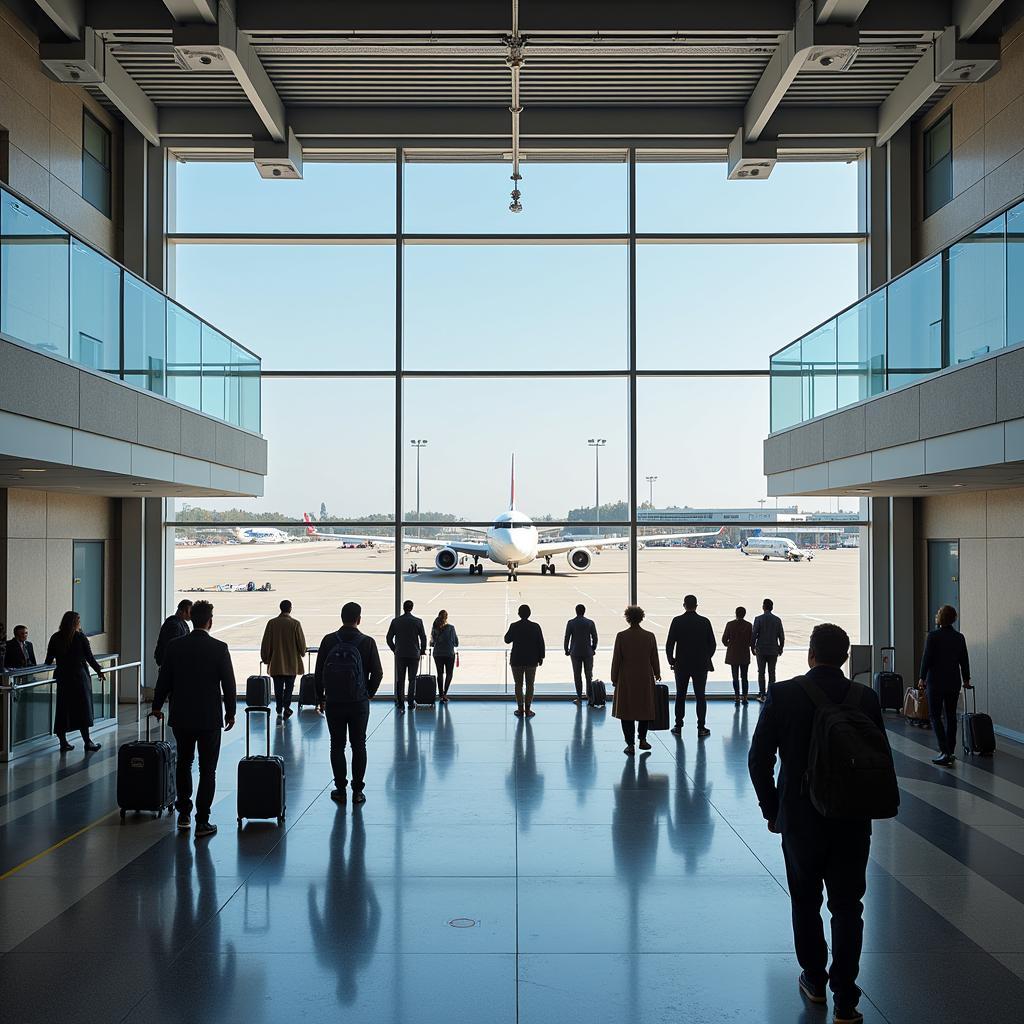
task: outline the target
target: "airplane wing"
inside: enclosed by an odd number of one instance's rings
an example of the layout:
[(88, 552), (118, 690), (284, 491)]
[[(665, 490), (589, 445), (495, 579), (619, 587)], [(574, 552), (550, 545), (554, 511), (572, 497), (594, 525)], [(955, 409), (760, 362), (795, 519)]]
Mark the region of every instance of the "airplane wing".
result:
[[(450, 548), (461, 554), (487, 555), (489, 548), (485, 542), (458, 541), (447, 541), (434, 539), (416, 538), (406, 538), (405, 543), (413, 546), (438, 549), (445, 548)], [(317, 532), (311, 535), (318, 539), (336, 541), (346, 543), (370, 543), (374, 545), (393, 547), (395, 542), (393, 538), (369, 535), (349, 534), (326, 534)]]
[[(552, 555), (567, 552), (577, 547), (592, 548), (600, 548), (605, 546), (629, 543), (629, 536), (619, 536), (615, 537), (603, 537), (592, 540), (567, 542), (563, 541), (538, 543), (538, 555)], [(638, 542), (643, 544), (655, 541), (663, 541), (704, 537), (713, 537), (722, 535), (726, 529), (723, 525), (719, 530), (713, 531), (675, 533), (671, 534), (645, 535), (638, 536)]]

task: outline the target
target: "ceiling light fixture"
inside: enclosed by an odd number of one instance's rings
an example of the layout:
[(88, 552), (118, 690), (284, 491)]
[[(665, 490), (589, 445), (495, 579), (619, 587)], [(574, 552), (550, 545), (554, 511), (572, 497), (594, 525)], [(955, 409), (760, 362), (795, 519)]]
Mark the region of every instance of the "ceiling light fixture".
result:
[(28, 473), (45, 473), (46, 469), (42, 468), (26, 467), (21, 467), (19, 472)]

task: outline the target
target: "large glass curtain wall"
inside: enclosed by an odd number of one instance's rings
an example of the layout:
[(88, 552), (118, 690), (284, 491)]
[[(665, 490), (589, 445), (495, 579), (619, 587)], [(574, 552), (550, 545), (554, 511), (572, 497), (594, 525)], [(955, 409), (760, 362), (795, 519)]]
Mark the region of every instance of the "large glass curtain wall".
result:
[[(248, 163), (191, 163), (178, 166), (176, 222), (170, 232), (178, 297), (262, 354), (263, 431), (270, 445), (265, 496), (244, 503), (227, 499), (176, 508), (177, 589), (217, 587), (218, 619), (247, 671), (255, 671), (263, 618), (288, 596), (312, 641), (337, 625), (338, 607), (348, 599), (363, 604), (363, 625), (380, 640), (393, 613), (409, 598), (428, 625), (444, 607), (462, 640), (455, 683), (489, 691), (509, 684), (503, 633), (521, 601), (530, 604), (549, 641), (541, 688), (566, 691), (572, 674), (560, 647), (566, 621), (581, 602), (598, 624), (601, 645), (594, 674), (607, 678), (607, 657), (627, 603), (641, 601), (660, 640), (685, 591), (696, 592), (719, 633), (737, 604), (759, 608), (767, 578), (793, 591), (794, 631), (817, 614), (848, 622), (858, 640), (857, 514), (852, 503), (765, 501), (760, 442), (768, 430), (768, 355), (782, 343), (856, 298), (864, 239), (857, 221), (857, 164), (781, 163), (767, 182), (727, 182), (723, 164), (663, 162), (632, 152), (601, 160), (566, 157), (525, 163), (522, 214), (508, 212), (508, 163), (426, 159), (411, 153), (367, 163), (307, 163), (301, 182), (263, 182)], [(831, 547), (816, 583), (743, 558), (735, 547), (755, 531), (777, 529), (779, 521), (830, 512), (829, 527), (791, 535), (803, 546)], [(536, 526), (541, 558), (518, 569), (518, 581), (486, 558), (486, 577), (469, 572), (477, 545), (512, 505)], [(454, 570), (435, 568), (438, 540), (453, 544)], [(543, 544), (573, 545), (552, 557), (548, 574)], [(227, 588), (251, 583), (273, 589), (239, 594)], [(812, 607), (825, 576), (826, 607)], [(274, 530), (293, 542), (270, 547)], [(252, 550), (220, 546), (255, 540)]]

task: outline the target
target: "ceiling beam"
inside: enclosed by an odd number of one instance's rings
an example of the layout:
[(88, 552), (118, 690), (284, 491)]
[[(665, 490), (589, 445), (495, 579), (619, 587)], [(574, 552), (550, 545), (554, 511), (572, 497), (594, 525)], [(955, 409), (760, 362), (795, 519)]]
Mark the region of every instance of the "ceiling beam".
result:
[(829, 23), (851, 25), (856, 24), (870, 0), (814, 0), (815, 14), (817, 23), (822, 24)]
[(878, 144), (882, 145), (888, 142), (914, 115), (931, 97), (941, 86), (935, 81), (934, 48), (930, 47), (878, 108)]
[(81, 40), (85, 24), (85, 0), (36, 0), (36, 5), (54, 24), (66, 38), (74, 40)]
[(979, 31), (983, 26), (999, 9), (1005, 0), (953, 0), (953, 23), (959, 27), (959, 39), (964, 40), (969, 39)]
[(163, 0), (164, 5), (175, 22), (181, 24), (198, 23), (217, 24), (217, 0)]
[(119, 111), (129, 123), (139, 131), (148, 142), (156, 146), (160, 145), (157, 108), (125, 70), (113, 55), (106, 51), (104, 61), (104, 77), (97, 87)]

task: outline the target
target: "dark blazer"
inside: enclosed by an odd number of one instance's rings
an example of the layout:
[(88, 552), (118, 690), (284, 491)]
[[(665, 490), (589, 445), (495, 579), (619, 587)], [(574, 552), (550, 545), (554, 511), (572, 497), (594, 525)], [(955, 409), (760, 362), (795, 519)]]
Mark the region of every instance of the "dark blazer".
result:
[(772, 612), (764, 612), (754, 618), (751, 644), (756, 653), (769, 657), (778, 657), (783, 653), (785, 642), (785, 635), (782, 620)]
[(671, 622), (666, 643), (666, 656), (670, 666), (683, 670), (700, 672), (713, 670), (712, 658), (717, 648), (717, 644), (710, 620), (694, 611), (677, 616)]
[(408, 658), (418, 658), (425, 654), (427, 649), (427, 641), (423, 621), (410, 613), (404, 613), (391, 621), (386, 637), (387, 645), (397, 657)]
[(30, 640), (25, 642), (25, 651), (23, 657), (21, 646), (14, 637), (6, 641), (3, 666), (8, 669), (13, 669), (29, 667), (37, 664), (33, 646)]
[(595, 624), (592, 620), (584, 616), (578, 615), (567, 622), (564, 638), (564, 648), (566, 653), (585, 657), (594, 653), (598, 645), (598, 636)]
[(925, 644), (920, 667), (919, 678), (924, 680), (928, 686), (944, 691), (960, 690), (961, 682), (969, 683), (971, 676), (967, 646), (964, 636), (950, 625), (934, 629), (928, 633)]
[(749, 665), (751, 660), (752, 636), (752, 624), (745, 619), (735, 618), (726, 624), (722, 637), (722, 642), (726, 647), (725, 663), (729, 665)]
[(162, 664), (163, 659), (168, 644), (172, 641), (188, 635), (190, 630), (186, 621), (173, 614), (165, 619), (160, 629), (154, 651), (154, 659), (158, 666)]
[(519, 619), (509, 626), (504, 638), (504, 642), (512, 645), (509, 661), (510, 666), (538, 666), (545, 658), (545, 645), (542, 630), (539, 624), (532, 621)]
[[(777, 824), (783, 830), (810, 824), (820, 824), (826, 820), (813, 807), (801, 784), (807, 768), (815, 705), (798, 682), (799, 678), (770, 684), (751, 743), (748, 759), (748, 769), (764, 818)], [(859, 686), (862, 691), (860, 707), (886, 734), (878, 697), (870, 688), (851, 683), (839, 668), (819, 666), (808, 671), (805, 677), (817, 685), (833, 702), (844, 700), (851, 685)], [(781, 762), (777, 786), (773, 775), (777, 751)]]
[(345, 635), (347, 643), (358, 637), (357, 645), (362, 658), (368, 693), (371, 699), (376, 694), (383, 678), (383, 670), (375, 640), (362, 632), (355, 626), (342, 626), (340, 630), (332, 632), (321, 638), (314, 669), (318, 703), (325, 703), (325, 687), (323, 677), (323, 668), (328, 654), (340, 641), (339, 633)]
[(230, 720), (235, 719), (237, 694), (232, 664), (227, 644), (213, 637), (204, 629), (197, 629), (168, 645), (159, 672), (152, 705), (154, 711), (160, 711), (166, 700), (170, 699), (169, 725), (187, 732), (213, 731), (223, 727), (225, 717)]

